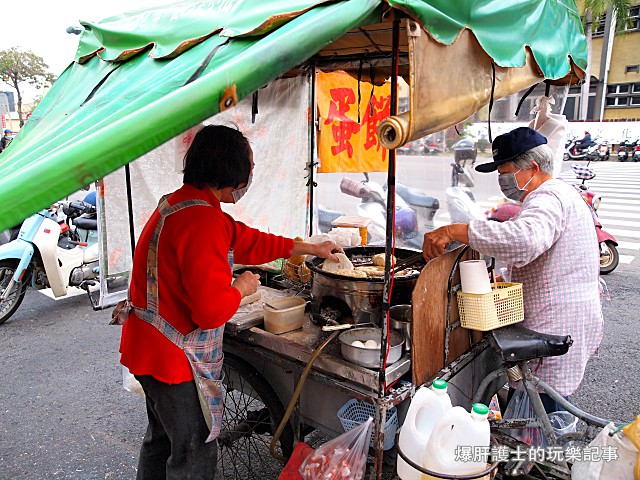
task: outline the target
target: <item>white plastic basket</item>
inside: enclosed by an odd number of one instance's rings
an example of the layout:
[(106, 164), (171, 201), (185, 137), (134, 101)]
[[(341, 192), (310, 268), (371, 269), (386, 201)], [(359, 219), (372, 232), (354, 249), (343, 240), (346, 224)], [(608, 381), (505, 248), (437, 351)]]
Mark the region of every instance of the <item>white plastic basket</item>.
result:
[[(350, 430), (362, 424), (370, 417), (375, 418), (375, 406), (369, 403), (351, 399), (344, 405), (340, 409), (337, 413), (339, 419), (345, 432)], [(395, 441), (395, 436), (399, 425), (396, 408), (394, 406), (387, 411), (384, 432), (384, 451), (393, 448)], [(372, 429), (370, 441), (370, 446), (374, 447), (374, 432)]]

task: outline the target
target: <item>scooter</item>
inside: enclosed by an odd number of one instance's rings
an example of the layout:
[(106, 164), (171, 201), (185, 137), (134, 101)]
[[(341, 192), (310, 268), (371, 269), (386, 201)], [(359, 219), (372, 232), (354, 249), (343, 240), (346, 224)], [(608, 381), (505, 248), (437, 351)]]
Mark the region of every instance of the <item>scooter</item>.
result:
[[(385, 240), (387, 208), (386, 203), (387, 194), (384, 188), (378, 183), (370, 181), (366, 173), (364, 182), (358, 182), (344, 177), (340, 184), (340, 189), (343, 193), (361, 199), (361, 203), (357, 207), (358, 215), (371, 220), (367, 228), (368, 244), (382, 244)], [(418, 222), (418, 215), (400, 195), (396, 186), (395, 207), (395, 232), (398, 246), (421, 249), (423, 240), (422, 235), (419, 235)], [(420, 218), (429, 219), (430, 213), (426, 211)], [(430, 207), (434, 208), (434, 203), (430, 202)], [(418, 208), (429, 210), (422, 206)]]
[[(97, 243), (97, 226), (96, 199), (96, 192), (92, 191), (86, 195), (81, 202), (73, 202), (75, 207), (63, 212), (68, 216), (74, 219), (74, 224), (80, 237), (84, 237), (84, 241), (91, 243)], [(22, 223), (22, 222), (6, 230), (0, 232), (0, 246), (16, 239), (17, 239)], [(67, 205), (69, 203), (59, 202), (59, 205)], [(83, 188), (83, 190), (88, 190), (89, 186)]]
[(640, 162), (640, 139), (639, 139), (634, 142), (633, 147), (633, 152), (632, 157), (634, 162)]
[(476, 161), (469, 158), (455, 158), (454, 162), (450, 164), (452, 168), (451, 175), (451, 186), (446, 188), (445, 193), (447, 200), (447, 205), (452, 223), (469, 223), (473, 220), (480, 220), (487, 219), (484, 210), (476, 203), (475, 198), (471, 189), (474, 187), (475, 183), (469, 169)]
[(616, 269), (619, 263), (619, 254), (617, 248), (618, 243), (614, 236), (604, 230), (598, 218), (597, 211), (601, 203), (601, 196), (593, 193), (589, 189), (586, 181), (595, 178), (595, 171), (590, 168), (588, 163), (586, 166), (575, 164), (570, 165), (577, 179), (581, 180), (581, 183), (574, 185), (590, 208), (592, 215), (600, 248), (600, 272), (602, 276), (610, 273)]
[(587, 160), (591, 161), (599, 159), (598, 144), (592, 141), (589, 145), (580, 145), (578, 140), (572, 140), (566, 147), (563, 158), (565, 161), (570, 160)]
[(597, 144), (597, 150), (598, 160), (601, 161), (608, 161), (610, 157), (610, 153), (608, 141), (604, 140), (600, 140), (596, 142)]
[(625, 139), (620, 142), (619, 145), (617, 154), (618, 156), (618, 161), (623, 162), (627, 161), (631, 156), (634, 151), (635, 143)]
[[(38, 289), (50, 288), (56, 298), (68, 295), (68, 286), (76, 286), (84, 289), (89, 294), (89, 286), (94, 285), (99, 277), (99, 247), (97, 242), (90, 244), (80, 238), (81, 232), (72, 222), (96, 207), (80, 202), (74, 202), (67, 204), (56, 204), (25, 219), (15, 240), (0, 246), (0, 325), (14, 314), (22, 302), (28, 285)], [(67, 216), (66, 220), (60, 220), (58, 212), (61, 208)], [(86, 238), (90, 235), (87, 229)]]
[(432, 196), (427, 195), (418, 190), (399, 183), (396, 183), (396, 196), (398, 196), (412, 209), (417, 213), (418, 231), (423, 235), (427, 232), (431, 231), (435, 228), (434, 223), (434, 218), (440, 207), (439, 200)]

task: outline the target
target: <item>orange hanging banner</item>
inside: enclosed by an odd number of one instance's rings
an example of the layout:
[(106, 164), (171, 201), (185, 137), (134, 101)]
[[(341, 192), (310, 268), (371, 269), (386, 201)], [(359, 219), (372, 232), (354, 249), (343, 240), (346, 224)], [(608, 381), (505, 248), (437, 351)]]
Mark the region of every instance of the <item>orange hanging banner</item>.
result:
[(316, 88), (320, 130), (318, 140), (319, 173), (346, 172), (364, 172), (387, 171), (388, 160), (387, 150), (380, 145), (376, 132), (378, 124), (390, 114), (390, 83), (386, 82), (379, 87), (364, 81), (359, 82), (360, 101), (358, 106), (358, 80), (342, 71), (329, 73), (318, 72)]

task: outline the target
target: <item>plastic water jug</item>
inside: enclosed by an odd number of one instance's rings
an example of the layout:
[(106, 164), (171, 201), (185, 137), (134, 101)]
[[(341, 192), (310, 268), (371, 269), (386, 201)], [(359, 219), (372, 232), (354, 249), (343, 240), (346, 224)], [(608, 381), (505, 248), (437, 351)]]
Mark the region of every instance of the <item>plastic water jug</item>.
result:
[[(418, 465), (422, 465), (422, 459), (432, 432), (435, 426), (445, 413), (452, 408), (451, 400), (447, 392), (447, 381), (436, 379), (429, 388), (419, 388), (411, 401), (406, 417), (399, 434), (399, 447), (406, 456)], [(401, 480), (418, 480), (422, 479), (422, 474), (406, 463), (403, 459), (398, 456), (397, 461), (397, 474)]]
[(436, 425), (430, 438), (423, 459), (423, 464), (425, 468), (437, 473), (470, 475), (486, 470), (490, 443), (490, 429), (488, 419), (488, 407), (483, 404), (477, 403), (473, 405), (471, 414), (462, 407), (456, 406), (447, 411)]

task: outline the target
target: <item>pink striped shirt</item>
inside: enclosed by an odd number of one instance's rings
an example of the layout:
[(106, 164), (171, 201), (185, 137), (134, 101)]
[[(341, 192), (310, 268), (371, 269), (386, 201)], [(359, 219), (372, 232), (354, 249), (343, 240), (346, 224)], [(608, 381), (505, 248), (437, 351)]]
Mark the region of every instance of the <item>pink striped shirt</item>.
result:
[(520, 213), (512, 219), (503, 223), (488, 221), (471, 221), (469, 229), (469, 242), (471, 247), (484, 254), (506, 262), (510, 281), (523, 283), (524, 319), (523, 326), (542, 333), (571, 336), (574, 342), (567, 354), (557, 357), (543, 358), (537, 370), (537, 375), (564, 396), (572, 394), (581, 383), (587, 362), (597, 349), (602, 339), (603, 323), (599, 284), (599, 248), (592, 217), (589, 208), (576, 190), (561, 180), (553, 179), (545, 182), (525, 198)]

